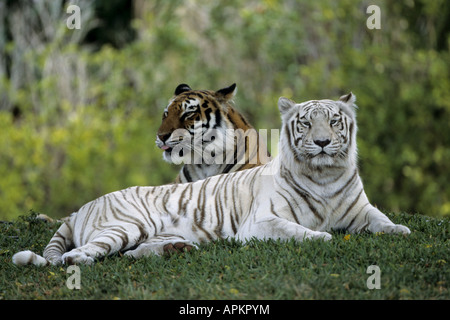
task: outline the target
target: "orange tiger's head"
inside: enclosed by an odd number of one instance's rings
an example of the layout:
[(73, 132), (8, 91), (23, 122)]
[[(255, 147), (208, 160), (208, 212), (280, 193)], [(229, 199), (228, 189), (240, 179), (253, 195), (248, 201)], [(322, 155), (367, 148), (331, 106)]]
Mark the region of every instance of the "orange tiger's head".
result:
[[(231, 100), (235, 95), (237, 90), (235, 84), (217, 91), (203, 90), (194, 90), (185, 84), (181, 84), (176, 88), (174, 97), (170, 100), (168, 105), (164, 110), (162, 121), (157, 133), (156, 140), (157, 146), (164, 151), (163, 158), (170, 163), (174, 162), (173, 152), (176, 152), (176, 157), (186, 163), (187, 157), (192, 160), (191, 156), (196, 153), (201, 155), (202, 151), (195, 147), (193, 142), (195, 137), (197, 139), (201, 138), (204, 143), (218, 142), (218, 138), (217, 133), (235, 127), (235, 122), (236, 112), (231, 105)], [(242, 127), (246, 127), (250, 126), (243, 117), (240, 117), (242, 122)], [(210, 135), (214, 130), (214, 136)], [(196, 137), (193, 135), (196, 131)]]

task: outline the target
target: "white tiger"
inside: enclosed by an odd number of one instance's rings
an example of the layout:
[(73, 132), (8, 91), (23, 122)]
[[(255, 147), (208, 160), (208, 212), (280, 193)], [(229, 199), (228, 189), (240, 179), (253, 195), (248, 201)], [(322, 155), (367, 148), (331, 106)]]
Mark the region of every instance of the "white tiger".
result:
[(335, 229), (346, 229), (349, 233), (362, 231), (409, 234), (410, 230), (406, 226), (393, 224), (384, 214), (370, 204), (364, 191), (357, 167), (355, 96), (351, 93), (336, 100), (314, 100), (298, 104), (286, 98), (280, 98), (278, 103), (282, 119), (279, 149), (279, 155), (266, 165), (242, 171), (212, 177), (192, 183), (147, 187), (133, 187), (105, 195), (85, 205), (60, 227), (47, 246), (42, 257), (28, 251), (20, 252), (13, 256), (13, 263), (20, 265), (31, 263), (38, 265), (51, 264), (91, 263), (97, 258), (120, 251), (125, 251), (125, 255), (136, 258), (153, 254), (161, 254), (166, 245), (189, 246), (219, 238), (234, 238), (245, 241), (252, 238), (263, 239), (319, 239), (330, 240), (331, 236), (327, 231)]

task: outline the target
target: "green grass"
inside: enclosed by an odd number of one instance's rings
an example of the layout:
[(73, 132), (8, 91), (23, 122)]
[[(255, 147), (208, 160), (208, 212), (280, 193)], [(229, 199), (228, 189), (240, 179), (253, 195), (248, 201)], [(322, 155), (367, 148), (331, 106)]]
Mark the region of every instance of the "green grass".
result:
[[(11, 256), (20, 250), (29, 249), (40, 254), (58, 226), (35, 219), (35, 214), (31, 213), (11, 223), (0, 223), (0, 299), (449, 299), (450, 264), (449, 231), (450, 219), (437, 219), (419, 215), (397, 214), (388, 216), (395, 222), (407, 225), (413, 232), (408, 236), (366, 233), (358, 235), (334, 232), (331, 242), (315, 241), (296, 242), (254, 241), (246, 245), (235, 241), (222, 241), (201, 245), (199, 249), (180, 255), (147, 258), (132, 260), (118, 255), (106, 258), (91, 266), (80, 266), (81, 276), (81, 290), (69, 290), (65, 284), (69, 276), (65, 266), (28, 267), (17, 267), (11, 263)], [(378, 265), (381, 271), (381, 288), (369, 290), (366, 284), (368, 278), (367, 269), (369, 265)]]

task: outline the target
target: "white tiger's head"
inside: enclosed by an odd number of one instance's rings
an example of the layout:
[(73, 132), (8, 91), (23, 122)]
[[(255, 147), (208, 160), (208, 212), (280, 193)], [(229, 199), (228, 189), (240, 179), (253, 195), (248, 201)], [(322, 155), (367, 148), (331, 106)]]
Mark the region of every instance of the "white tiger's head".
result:
[(355, 103), (356, 98), (351, 92), (350, 94), (341, 97), (338, 101), (328, 100), (313, 100), (297, 104), (293, 101), (283, 97), (279, 99), (278, 105), (282, 116), (283, 124), (280, 143), (280, 154), (285, 153), (290, 150), (293, 155), (284, 158), (291, 158), (295, 161), (312, 168), (329, 167), (338, 167), (347, 166), (349, 162), (356, 165), (356, 158), (357, 154), (356, 145), (356, 134), (357, 128), (356, 124)]

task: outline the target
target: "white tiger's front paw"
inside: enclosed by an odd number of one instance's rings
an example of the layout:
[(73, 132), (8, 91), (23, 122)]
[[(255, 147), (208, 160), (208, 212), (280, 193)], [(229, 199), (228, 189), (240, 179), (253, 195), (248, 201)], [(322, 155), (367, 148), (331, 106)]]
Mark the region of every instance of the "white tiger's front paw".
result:
[(396, 234), (400, 234), (407, 235), (411, 233), (410, 229), (408, 227), (398, 224), (396, 225), (388, 226), (384, 228), (383, 227), (383, 232), (387, 233)]
[(62, 259), (63, 263), (67, 265), (80, 264), (85, 264), (89, 265), (93, 263), (94, 259), (93, 258), (88, 256), (83, 252), (73, 250), (71, 251), (66, 253), (62, 255)]
[(315, 231), (312, 233), (308, 234), (306, 238), (315, 239), (315, 240), (320, 239), (324, 240), (325, 241), (329, 241), (332, 239), (332, 235), (326, 232)]

